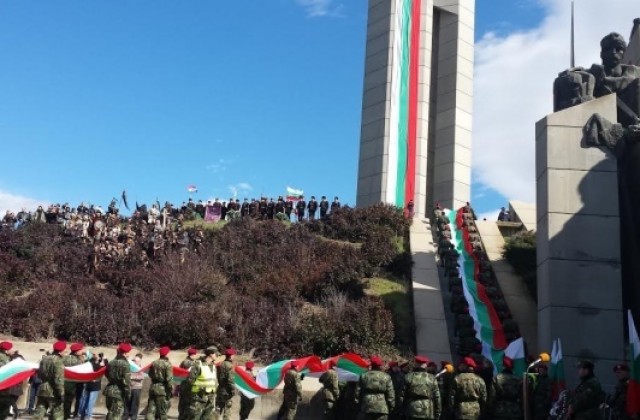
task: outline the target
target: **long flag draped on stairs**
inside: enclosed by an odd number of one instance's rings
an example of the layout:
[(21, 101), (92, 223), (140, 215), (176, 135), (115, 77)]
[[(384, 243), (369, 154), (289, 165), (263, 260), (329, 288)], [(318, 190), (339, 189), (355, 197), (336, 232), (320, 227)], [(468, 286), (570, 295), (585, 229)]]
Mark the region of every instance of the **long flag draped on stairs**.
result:
[(495, 369), (498, 371), (502, 369), (502, 360), (507, 344), (501, 322), (484, 286), (477, 280), (480, 273), (479, 262), (474, 254), (468, 229), (463, 224), (463, 209), (457, 210), (444, 210), (451, 223), (452, 237), (451, 242), (459, 255), (458, 260), (464, 295), (469, 306), (469, 314), (473, 318), (476, 336), (483, 346), (483, 355), (494, 362)]
[(630, 346), (629, 352), (630, 362), (630, 379), (628, 384), (627, 393), (626, 409), (629, 416), (633, 416), (640, 413), (640, 342), (631, 311), (628, 311), (628, 323)]

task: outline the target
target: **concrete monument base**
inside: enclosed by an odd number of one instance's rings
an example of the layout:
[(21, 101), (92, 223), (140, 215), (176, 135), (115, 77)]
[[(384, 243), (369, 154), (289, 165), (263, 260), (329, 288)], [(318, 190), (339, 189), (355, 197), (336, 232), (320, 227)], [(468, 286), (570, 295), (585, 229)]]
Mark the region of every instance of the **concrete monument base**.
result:
[(584, 125), (595, 112), (616, 122), (616, 95), (612, 94), (550, 115), (536, 123), (537, 236), (538, 318), (538, 334), (540, 347), (550, 349), (553, 338), (560, 338), (562, 342), (568, 386), (574, 387), (578, 380), (574, 367), (579, 359), (591, 359), (596, 365), (596, 374), (607, 388), (616, 384), (611, 367), (624, 359), (622, 289), (620, 263), (620, 235), (618, 197), (617, 164), (614, 157), (599, 149), (581, 147)]

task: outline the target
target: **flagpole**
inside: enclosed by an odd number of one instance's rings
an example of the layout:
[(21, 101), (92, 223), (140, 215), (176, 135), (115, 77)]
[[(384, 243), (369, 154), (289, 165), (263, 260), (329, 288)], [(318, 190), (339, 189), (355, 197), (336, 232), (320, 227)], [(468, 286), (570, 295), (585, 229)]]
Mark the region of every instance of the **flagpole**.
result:
[(571, 4), (571, 35), (570, 58), (570, 68), (574, 68), (575, 66), (575, 30), (574, 7), (574, 1), (572, 1)]

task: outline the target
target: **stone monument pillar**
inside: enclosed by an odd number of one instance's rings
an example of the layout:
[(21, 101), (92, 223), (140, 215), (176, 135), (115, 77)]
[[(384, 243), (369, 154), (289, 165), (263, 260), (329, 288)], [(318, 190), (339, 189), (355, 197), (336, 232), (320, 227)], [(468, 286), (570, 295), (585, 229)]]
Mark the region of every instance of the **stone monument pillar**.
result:
[(585, 148), (583, 141), (583, 127), (595, 112), (613, 121), (617, 119), (616, 95), (612, 94), (549, 115), (536, 124), (537, 242), (538, 311), (538, 334), (540, 347), (550, 347), (553, 339), (558, 338), (562, 340), (567, 382), (570, 387), (577, 383), (576, 362), (581, 359), (589, 359), (596, 363), (596, 373), (607, 387), (616, 383), (611, 368), (624, 359), (624, 348), (622, 290), (620, 259), (620, 230), (618, 196), (617, 161), (609, 152), (596, 148)]

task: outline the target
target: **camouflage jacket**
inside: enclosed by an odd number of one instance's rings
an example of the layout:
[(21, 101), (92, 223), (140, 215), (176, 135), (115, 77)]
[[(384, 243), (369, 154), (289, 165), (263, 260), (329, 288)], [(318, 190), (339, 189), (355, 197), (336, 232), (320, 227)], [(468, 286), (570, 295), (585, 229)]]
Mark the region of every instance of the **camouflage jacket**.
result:
[(8, 355), (3, 351), (1, 352), (0, 353), (0, 367), (1, 367), (7, 364), (11, 361), (11, 357)]
[(628, 418), (626, 412), (627, 392), (629, 380), (628, 378), (619, 380), (615, 387), (615, 391), (611, 398), (609, 405), (612, 407), (613, 411), (619, 419), (624, 419)]
[(163, 357), (155, 361), (154, 361), (149, 369), (148, 374), (151, 380), (150, 394), (161, 396), (171, 396), (173, 386), (172, 382), (173, 378), (173, 369), (172, 365), (166, 357)]
[(456, 419), (465, 420), (473, 420), (478, 419), (487, 402), (487, 396), (486, 385), (482, 378), (474, 373), (461, 373), (455, 377), (452, 383), (450, 398), (454, 413)]
[(387, 373), (377, 370), (371, 370), (361, 375), (359, 382), (359, 392), (360, 412), (368, 414), (388, 414), (393, 411), (395, 404), (395, 394), (391, 377)]
[(604, 394), (598, 380), (593, 376), (583, 379), (579, 385), (576, 388), (569, 402), (573, 409), (573, 415), (572, 419), (577, 420), (583, 420), (600, 419), (600, 411), (599, 406), (604, 400)]
[(334, 369), (330, 369), (322, 374), (319, 380), (323, 387), (323, 394), (326, 401), (331, 402), (337, 402), (339, 395), (339, 388), (338, 377), (337, 373)]
[(38, 397), (43, 397), (61, 399), (64, 397), (64, 368), (63, 359), (59, 354), (55, 353), (51, 355), (43, 358), (40, 364), (38, 373), (42, 383), (38, 390)]
[(71, 354), (68, 355), (63, 357), (62, 361), (65, 367), (70, 367), (82, 364), (83, 363), (81, 359), (78, 356)]
[(106, 373), (105, 375), (108, 381), (108, 383), (103, 393), (105, 396), (114, 398), (128, 400), (131, 394), (131, 387), (130, 389), (131, 378), (129, 361), (123, 356), (119, 355), (107, 365)]
[(522, 408), (522, 380), (518, 377), (510, 373), (503, 372), (498, 374), (494, 377), (492, 386), (490, 390), (490, 402), (492, 414), (494, 419), (519, 419), (523, 417)]
[(286, 373), (284, 379), (284, 387), (283, 392), (284, 400), (291, 402), (299, 402), (302, 398), (302, 388), (300, 376), (296, 369), (289, 369)]
[(438, 383), (434, 376), (424, 371), (416, 371), (406, 375), (404, 379), (404, 404), (403, 410), (406, 417), (416, 419), (432, 419), (436, 420), (440, 418), (442, 412), (441, 399)]
[(217, 377), (219, 385), (217, 393), (219, 397), (227, 398), (231, 398), (235, 395), (234, 374), (234, 366), (232, 362), (228, 360), (224, 360), (217, 368)]
[(193, 360), (189, 358), (186, 358), (186, 359), (182, 361), (179, 367), (183, 369), (189, 369), (197, 363)]

